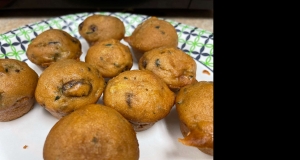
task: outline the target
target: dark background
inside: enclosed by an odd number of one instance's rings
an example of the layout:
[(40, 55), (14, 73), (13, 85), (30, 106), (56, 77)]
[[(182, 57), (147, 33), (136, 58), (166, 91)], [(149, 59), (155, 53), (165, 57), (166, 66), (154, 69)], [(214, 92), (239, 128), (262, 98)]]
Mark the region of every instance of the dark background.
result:
[(213, 15), (213, 0), (45, 0), (0, 0), (0, 16), (32, 16), (30, 15), (38, 16), (52, 16), (72, 13), (79, 12), (93, 12), (100, 11), (121, 12), (125, 12), (158, 16), (169, 16), (202, 17), (206, 17), (211, 18)]
[(59, 9), (57, 8), (66, 9), (93, 9), (97, 8), (106, 9), (198, 9), (213, 10), (213, 0), (45, 0), (47, 1), (41, 0), (0, 0), (0, 8), (3, 9)]

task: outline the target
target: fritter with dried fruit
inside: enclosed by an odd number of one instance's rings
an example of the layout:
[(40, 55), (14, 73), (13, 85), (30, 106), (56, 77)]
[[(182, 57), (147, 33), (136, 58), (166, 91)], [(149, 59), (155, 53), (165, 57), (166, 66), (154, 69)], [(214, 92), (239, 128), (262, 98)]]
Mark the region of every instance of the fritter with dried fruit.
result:
[(125, 27), (122, 21), (116, 17), (107, 15), (92, 15), (88, 17), (83, 21), (83, 22), (79, 24), (78, 29), (80, 35), (86, 40), (90, 47), (91, 46), (95, 44), (93, 43), (104, 41), (102, 40), (113, 39), (120, 40), (124, 38), (125, 32)]
[(29, 60), (33, 63), (41, 67), (45, 68), (55, 62), (67, 59), (74, 59), (79, 61), (80, 57), (82, 53), (82, 47), (80, 42), (77, 38), (73, 37), (68, 33), (62, 30), (56, 29), (50, 29), (45, 31), (40, 34), (29, 44), (27, 49), (26, 54)]
[(101, 75), (105, 78), (111, 78), (116, 76), (120, 73), (124, 71), (130, 70), (133, 65), (133, 60), (131, 52), (128, 46), (127, 46), (123, 44), (118, 40), (113, 39), (109, 39), (98, 43), (92, 46), (88, 49), (87, 54), (85, 58), (85, 62), (86, 62), (93, 65), (100, 71)]
[(164, 47), (174, 47), (176, 48), (178, 44), (178, 36), (176, 31), (174, 27), (168, 22), (164, 20), (156, 18), (157, 17), (152, 17), (139, 24), (137, 27), (129, 37), (124, 37), (124, 40), (132, 47), (142, 52), (145, 52), (155, 48), (166, 46)]
[(139, 69), (144, 70), (150, 70), (164, 80), (164, 82), (168, 85), (170, 89), (176, 91), (181, 88), (192, 83), (196, 82), (196, 73), (197, 67), (196, 63), (192, 57), (185, 53), (181, 50), (177, 48), (169, 47), (159, 47), (161, 48), (156, 48), (144, 53), (142, 57), (139, 60)]
[(102, 94), (104, 87), (105, 83), (104, 79), (96, 68), (88, 63), (69, 59), (54, 63), (44, 70), (40, 76), (35, 93), (35, 95), (37, 102), (54, 116), (58, 119), (69, 114), (75, 110), (79, 108), (88, 104), (92, 104), (96, 103)]
[(111, 107), (115, 109), (123, 115), (134, 127), (135, 131), (142, 131), (148, 129), (158, 121), (162, 119), (168, 115), (173, 105), (174, 105), (175, 95), (168, 87), (160, 78), (150, 71), (146, 70), (129, 70), (121, 73), (115, 77), (109, 80), (103, 94), (103, 103), (107, 106)]
[(0, 59), (0, 82), (1, 80), (0, 87), (0, 121), (10, 121), (18, 118), (29, 112), (32, 108), (35, 102), (34, 93), (37, 85), (38, 79), (38, 74), (32, 69), (24, 62), (18, 60), (12, 59)]

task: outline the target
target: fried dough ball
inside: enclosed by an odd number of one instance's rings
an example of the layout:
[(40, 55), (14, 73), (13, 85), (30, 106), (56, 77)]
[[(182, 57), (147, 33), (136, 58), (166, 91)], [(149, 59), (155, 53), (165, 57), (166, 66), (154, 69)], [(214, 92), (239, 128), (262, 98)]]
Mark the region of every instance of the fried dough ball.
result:
[(111, 78), (116, 76), (120, 73), (124, 71), (130, 70), (133, 65), (133, 60), (131, 52), (128, 46), (127, 46), (123, 44), (118, 40), (113, 39), (109, 39), (98, 43), (92, 46), (88, 49), (87, 54), (85, 58), (85, 62), (86, 62), (93, 65), (100, 71), (101, 75), (105, 78)]
[(150, 71), (146, 70), (129, 70), (121, 73), (117, 76), (109, 80), (103, 94), (103, 103), (107, 106), (111, 107), (115, 109), (122, 114), (125, 118), (131, 122), (134, 127), (135, 131), (143, 131), (151, 127), (156, 122), (162, 119), (168, 115), (170, 111), (174, 104), (175, 94), (168, 87), (160, 78)]
[(180, 89), (180, 90), (177, 94), (175, 102), (180, 122), (180, 128), (184, 138), (178, 140), (185, 145), (196, 147), (204, 153), (209, 155), (213, 155), (213, 82), (209, 81), (200, 81), (195, 83), (191, 84)]
[(125, 27), (122, 21), (116, 17), (112, 16), (102, 15), (92, 15), (88, 17), (83, 21), (83, 22), (79, 24), (78, 29), (80, 35), (86, 40), (89, 45), (90, 46), (94, 45), (96, 42), (100, 42), (104, 40), (110, 39), (114, 39), (119, 40), (123, 39), (125, 34)]
[(62, 117), (67, 115), (79, 108), (88, 104), (92, 104), (97, 102), (101, 95), (104, 89), (105, 83), (104, 79), (99, 72), (95, 67), (87, 63), (79, 61), (69, 59), (54, 63), (43, 71), (40, 76), (35, 93), (35, 96), (38, 103), (48, 111), (55, 117), (59, 119)]
[(51, 129), (46, 138), (43, 149), (43, 158), (46, 160), (139, 160), (139, 146), (135, 131), (131, 125), (122, 115), (112, 108), (99, 104), (91, 104), (83, 107), (60, 119)]
[(169, 47), (159, 47), (161, 48), (156, 48), (149, 51), (143, 54), (139, 61), (138, 65), (140, 70), (150, 70), (161, 78), (168, 85), (171, 90), (176, 91), (183, 87), (192, 83), (196, 82), (196, 74), (197, 66), (195, 60), (190, 56), (181, 50), (177, 48)]
[(79, 61), (80, 57), (82, 53), (82, 47), (80, 42), (77, 38), (73, 37), (68, 33), (62, 30), (56, 29), (50, 29), (45, 31), (40, 34), (29, 44), (27, 49), (26, 54), (29, 60), (33, 63), (41, 67), (46, 68), (52, 64), (53, 63), (61, 60), (70, 59), (74, 59)]
[(133, 48), (139, 50), (137, 51), (145, 52), (155, 48), (162, 47), (162, 46), (169, 47), (174, 47), (176, 48), (178, 44), (178, 36), (176, 31), (174, 27), (168, 22), (164, 20), (159, 19), (155, 17), (151, 17), (140, 24), (137, 27), (129, 37), (124, 37), (124, 40)]
[(35, 102), (34, 93), (37, 85), (38, 79), (38, 74), (32, 69), (24, 62), (18, 60), (12, 59), (0, 59), (0, 82), (1, 80), (0, 87), (0, 121), (10, 121), (18, 118), (29, 112), (32, 108)]

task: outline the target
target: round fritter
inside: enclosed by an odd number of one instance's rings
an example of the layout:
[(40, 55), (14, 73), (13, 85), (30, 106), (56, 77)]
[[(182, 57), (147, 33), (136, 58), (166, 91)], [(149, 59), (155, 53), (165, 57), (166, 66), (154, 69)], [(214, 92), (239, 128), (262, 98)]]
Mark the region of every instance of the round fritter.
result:
[(91, 47), (94, 43), (104, 41), (102, 40), (113, 39), (120, 40), (124, 38), (125, 32), (125, 27), (122, 21), (116, 17), (107, 15), (92, 15), (88, 17), (83, 21), (83, 22), (79, 24), (78, 29), (79, 33), (87, 42)]
[(150, 71), (146, 70), (129, 70), (121, 73), (117, 76), (109, 80), (103, 94), (103, 102), (105, 105), (113, 108), (120, 112), (124, 117), (132, 123), (136, 131), (141, 131), (146, 129), (153, 125), (154, 123), (168, 115), (174, 103), (175, 98), (175, 94), (168, 87), (160, 78)]
[(62, 30), (56, 29), (50, 29), (45, 31), (40, 34), (29, 44), (27, 49), (26, 54), (29, 60), (33, 63), (41, 67), (45, 68), (52, 64), (53, 63), (62, 60), (68, 59), (72, 59), (79, 60), (82, 53), (82, 47), (80, 42), (77, 38), (73, 37), (68, 33)]
[(181, 131), (185, 139), (179, 139), (180, 142), (186, 145), (196, 147), (203, 152), (210, 155), (213, 155), (213, 82), (209, 81), (200, 81), (195, 83), (191, 84), (180, 89), (180, 90), (177, 94), (175, 102), (176, 102), (176, 108), (181, 123), (180, 126)]
[(43, 149), (43, 158), (46, 160), (139, 160), (139, 146), (135, 131), (128, 121), (120, 114), (115, 110), (106, 106), (98, 104), (91, 104), (85, 106), (62, 118), (52, 127), (46, 138)]
[(133, 60), (131, 52), (128, 46), (127, 46), (123, 44), (118, 40), (113, 39), (109, 39), (98, 43), (92, 46), (88, 49), (87, 54), (85, 58), (85, 62), (86, 62), (93, 65), (100, 71), (101, 75), (105, 78), (111, 78), (115, 76), (124, 71), (130, 70), (133, 65)]
[(0, 59), (0, 82), (1, 80), (0, 87), (0, 121), (10, 121), (18, 118), (29, 112), (33, 106), (35, 102), (34, 94), (38, 80), (38, 74), (32, 69), (24, 62), (18, 60), (12, 59)]
[(152, 17), (139, 24), (137, 27), (129, 37), (124, 37), (124, 40), (132, 47), (140, 51), (145, 52), (155, 48), (162, 47), (162, 46), (169, 47), (174, 47), (176, 48), (178, 44), (178, 36), (176, 31), (174, 27), (168, 22), (164, 20), (156, 18), (157, 17)]
[(96, 103), (102, 94), (104, 87), (105, 83), (104, 79), (99, 72), (95, 67), (87, 63), (79, 61), (69, 59), (67, 60), (60, 61), (53, 64), (44, 70), (40, 76), (35, 93), (35, 96), (38, 103), (47, 110), (54, 116), (59, 119), (64, 116), (69, 114), (75, 110), (85, 105), (90, 104)]
[(171, 90), (177, 90), (184, 86), (188, 85), (196, 81), (196, 73), (197, 67), (196, 63), (193, 58), (181, 50), (176, 48), (170, 47), (159, 47), (161, 48), (156, 48), (144, 53), (140, 59), (138, 65), (140, 70), (150, 70), (161, 78), (168, 85)]

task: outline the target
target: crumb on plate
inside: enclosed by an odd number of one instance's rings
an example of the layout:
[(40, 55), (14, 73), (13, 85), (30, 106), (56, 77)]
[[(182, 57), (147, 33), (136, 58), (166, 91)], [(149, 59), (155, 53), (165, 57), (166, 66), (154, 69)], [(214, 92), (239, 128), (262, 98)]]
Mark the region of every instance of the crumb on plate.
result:
[(203, 70), (202, 73), (205, 74), (210, 75), (209, 71), (205, 70)]
[(29, 146), (25, 145), (24, 144), (23, 149), (25, 149)]

